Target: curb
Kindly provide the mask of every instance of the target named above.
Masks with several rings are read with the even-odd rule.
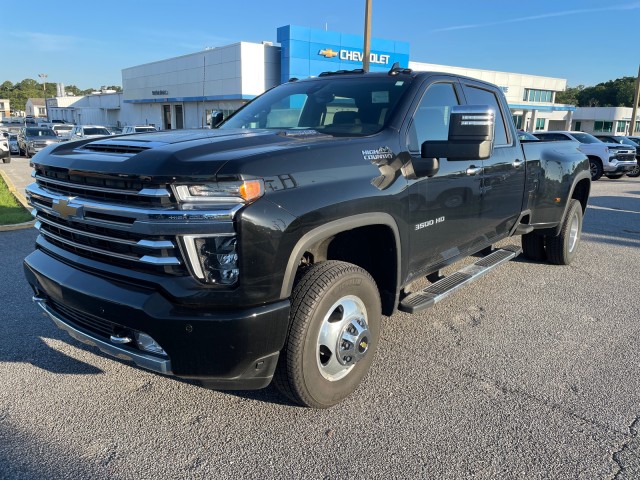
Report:
[[[23,206],[27,211],[31,211],[31,208],[27,202],[25,197],[15,186],[8,175],[4,171],[0,171],[0,175],[6,183],[9,190]],[[35,220],[18,224],[6,225],[0,225],[0,232],[18,230],[22,229],[33,228]]]

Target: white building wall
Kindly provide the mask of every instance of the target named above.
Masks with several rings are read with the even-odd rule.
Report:
[[[628,135],[630,132],[633,109],[630,107],[578,107],[573,116],[572,128],[577,129],[579,125],[579,130],[589,133],[606,133],[616,135]],[[612,127],[611,131],[595,131],[595,121],[608,122],[612,122]],[[619,122],[624,122],[624,131],[618,131]],[[640,110],[636,115],[636,122],[640,122]],[[577,126],[575,122],[579,122]],[[638,133],[638,128],[635,132]]]
[[[524,99],[525,89],[548,90],[556,92],[565,90],[567,82],[566,79],[505,72],[493,71],[469,68],[448,66],[435,64],[416,62],[409,61],[409,68],[418,71],[431,71],[458,74],[490,82],[502,88],[509,103],[522,103]]]

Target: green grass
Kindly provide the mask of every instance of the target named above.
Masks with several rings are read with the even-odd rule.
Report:
[[[33,220],[32,216],[17,200],[9,190],[3,178],[0,176],[0,225],[11,225],[25,222]]]

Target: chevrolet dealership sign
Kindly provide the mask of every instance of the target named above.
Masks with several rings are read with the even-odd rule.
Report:
[[[364,40],[363,36],[297,26],[293,25],[278,27],[277,39],[281,46],[281,67],[280,82],[284,83],[293,78],[306,78],[319,75],[324,72],[362,68],[364,56],[363,50]],[[400,41],[376,38],[371,38],[370,49],[370,59],[369,70],[381,72],[386,71],[397,61],[402,68],[407,68],[409,63],[409,43]]]
[[[339,57],[340,60],[362,62],[363,58],[363,53],[359,51],[343,49],[336,51],[330,48],[319,49],[318,55],[329,58]],[[384,54],[370,53],[370,63],[384,65],[389,65],[390,55]]]

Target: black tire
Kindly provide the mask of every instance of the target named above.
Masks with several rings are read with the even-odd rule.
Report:
[[[627,172],[626,175],[633,178],[640,176],[640,161],[638,161],[638,162],[631,171]]]
[[[533,261],[547,261],[547,254],[545,248],[545,237],[534,231],[524,235],[522,235],[522,243],[523,253],[525,257]]]
[[[619,173],[621,174],[610,174],[606,175],[607,177],[608,178],[613,180],[622,178],[624,175],[624,173]]]
[[[20,156],[24,156],[26,155],[26,151],[21,148],[19,148],[19,154]]]
[[[5,157],[7,158],[3,158],[3,163],[6,164],[7,164],[11,162],[11,157]]]
[[[550,263],[560,265],[568,265],[574,260],[579,244],[582,229],[583,217],[582,207],[579,201],[572,198],[560,231],[557,236],[547,237],[546,242],[546,246],[547,256]]]
[[[599,158],[593,157],[589,157],[590,170],[592,182],[598,180],[603,174],[603,167],[602,162]]]
[[[274,383],[278,390],[294,402],[307,407],[326,408],[336,404],[354,392],[370,368],[380,336],[381,305],[379,292],[373,278],[363,269],[355,265],[338,261],[328,261],[311,266],[300,275],[293,292],[289,331],[274,378]],[[344,348],[341,355],[336,354],[340,348]]]

